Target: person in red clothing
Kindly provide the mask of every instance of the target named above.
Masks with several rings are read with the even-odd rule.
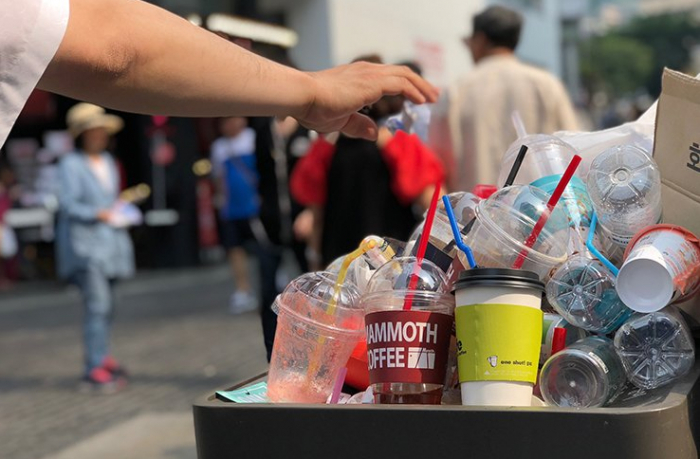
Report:
[[[380,128],[377,142],[340,135],[335,144],[323,138],[318,139],[312,146],[308,154],[299,161],[292,173],[290,184],[293,197],[300,203],[311,209],[313,220],[310,245],[320,251],[321,264],[325,266],[336,258],[355,249],[365,236],[372,234],[403,240],[407,240],[418,221],[417,215],[427,208],[436,183],[444,178],[444,170],[439,160],[417,137],[400,131],[394,136],[385,128]],[[378,122],[401,110],[403,99],[398,96],[387,96],[364,110],[364,114]],[[362,60],[379,63],[379,59],[373,56]],[[295,228],[302,226],[299,221]]]

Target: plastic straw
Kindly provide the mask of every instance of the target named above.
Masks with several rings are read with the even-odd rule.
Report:
[[[593,212],[589,229],[588,238],[587,236],[586,246],[591,253],[612,272],[616,278],[620,270],[616,266],[603,255],[593,244],[595,232],[597,225],[597,214]]]
[[[514,110],[511,114],[511,118],[512,122],[517,134],[518,138],[524,138],[527,134],[522,118],[518,110]]]
[[[335,381],[330,399],[329,404],[337,404],[340,398],[341,391],[347,374],[347,367],[340,368],[340,370]]]
[[[341,289],[346,277],[349,266],[353,261],[376,246],[377,242],[371,239],[365,239],[356,250],[346,255],[339,271],[336,283],[335,283],[333,295],[326,310],[327,315],[334,315],[340,295]],[[309,365],[307,370],[307,374],[310,378],[318,370],[320,363],[321,346],[325,343],[325,337],[320,335],[317,339],[318,346],[310,359]]]
[[[443,196],[443,201],[445,208],[452,230],[456,246],[463,251],[466,256],[471,269],[477,268],[477,266],[470,247],[463,242],[459,228],[448,196]]]
[[[551,352],[551,356],[559,352],[564,349],[565,349],[566,345],[567,329],[559,327],[555,327],[552,340]]]
[[[582,159],[579,155],[575,155],[567,168],[550,198],[545,209],[540,216],[531,233],[528,237],[525,242],[526,249],[523,249],[518,256],[512,267],[515,269],[520,269],[526,259],[528,250],[533,247],[553,210],[560,199],[566,187],[573,176]]]
[[[429,207],[420,240],[418,250],[416,256],[417,260],[409,284],[409,291],[415,290],[418,282],[418,276],[427,247],[431,230],[436,212],[438,200],[441,188],[441,182],[438,181],[435,185],[435,189],[431,199],[430,207]],[[406,298],[403,309],[406,310],[410,310],[412,306],[413,296],[409,294]]]
[[[505,188],[512,186],[518,173],[528,149],[527,145],[522,145],[517,156],[515,161],[503,186]],[[474,217],[466,224],[462,234],[468,234],[471,230],[476,221],[476,217]],[[519,112],[515,111],[512,113],[516,114]],[[519,114],[518,117],[519,120]]]
[[[363,240],[358,248],[352,252],[346,255],[342,262],[334,289],[334,293],[326,312],[331,315],[335,312],[341,289],[347,275],[347,272],[351,263],[368,251],[374,248],[377,244],[376,240],[370,239],[368,240]]]
[[[510,171],[506,181],[502,187],[505,188],[511,186],[514,182],[518,172],[521,166],[528,149],[527,145],[522,145],[517,156],[515,161]]]

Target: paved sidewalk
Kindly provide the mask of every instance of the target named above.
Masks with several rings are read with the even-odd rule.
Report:
[[[225,266],[147,275],[120,286],[120,302],[116,317],[113,337],[114,353],[128,368],[132,376],[130,386],[123,392],[110,396],[91,396],[79,394],[76,389],[82,366],[80,327],[81,313],[77,291],[56,286],[42,287],[38,292],[22,291],[15,295],[3,294],[0,298],[0,458],[17,459],[63,458],[103,457],[184,459],[194,456],[191,404],[196,397],[263,371],[266,365],[259,318],[256,312],[234,317],[227,313],[228,300],[232,289]],[[120,445],[123,455],[106,456],[96,453],[101,446]],[[143,436],[144,431],[152,432],[153,442],[149,443]],[[167,435],[170,429],[181,434]]]

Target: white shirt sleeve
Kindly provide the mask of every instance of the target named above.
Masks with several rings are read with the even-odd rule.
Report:
[[[66,31],[69,14],[69,0],[0,0],[0,147],[4,144],[10,130],[30,95],[56,53]]]

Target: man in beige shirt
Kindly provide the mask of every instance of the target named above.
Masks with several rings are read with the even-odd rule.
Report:
[[[449,172],[448,185],[451,189],[470,191],[477,184],[503,185],[496,183],[502,158],[507,148],[517,137],[510,115],[517,110],[521,116],[528,133],[552,133],[559,130],[576,130],[577,122],[571,102],[561,82],[546,71],[520,62],[514,54],[519,38],[522,22],[521,14],[503,7],[493,6],[473,17],[473,35],[464,40],[471,52],[476,65],[473,71],[446,91],[433,113],[434,119],[431,131],[431,144],[446,163],[446,168]]]

